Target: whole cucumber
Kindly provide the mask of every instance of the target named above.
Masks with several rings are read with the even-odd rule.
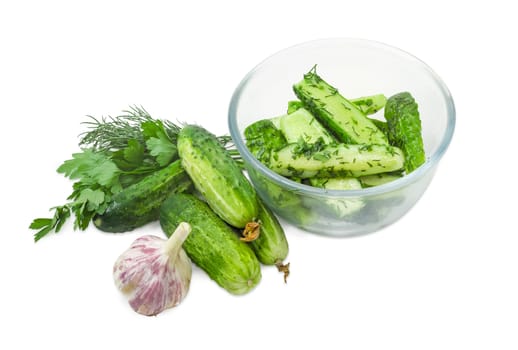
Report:
[[[181,222],[187,222],[191,226],[192,231],[183,244],[183,248],[194,263],[202,269],[218,284],[232,294],[244,294],[254,288],[259,282],[261,278],[260,264],[250,247],[238,238],[237,233],[213,212],[205,202],[190,194],[175,194],[168,198],[163,204],[160,211],[160,223],[163,230],[168,237],[172,234]]]
[[[258,214],[257,196],[255,190],[244,175],[240,168],[213,134],[200,126],[192,125],[185,125],[179,133],[177,143],[179,155],[183,166],[193,182],[196,189],[201,193],[215,213],[229,224],[237,228],[244,228],[246,224],[255,220]]]
[[[249,243],[260,262],[266,265],[276,265],[281,264],[288,254],[289,248],[285,233],[274,213],[259,199],[259,213],[258,220],[260,224],[260,233],[257,239]]]
[[[385,109],[384,116],[387,121],[387,125],[389,141],[394,145],[402,149],[405,156],[405,169],[408,174],[424,163],[426,159],[422,136],[421,123],[418,105],[412,95],[408,92],[401,92],[390,97],[387,102]]]
[[[180,160],[177,160],[164,168],[145,177],[135,184],[131,185],[114,195],[104,213],[100,215],[96,215],[93,220],[95,226],[102,231],[115,233],[129,231],[155,220],[158,220],[160,206],[167,197],[173,193],[187,191],[192,187],[192,183],[181,165]]]

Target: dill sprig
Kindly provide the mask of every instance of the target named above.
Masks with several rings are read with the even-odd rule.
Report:
[[[164,130],[171,141],[176,144],[176,139],[181,127],[167,120],[160,120],[152,118],[148,112],[141,106],[131,106],[129,110],[124,110],[121,115],[114,117],[109,116],[98,119],[90,115],[86,116],[91,119],[82,123],[90,130],[81,133],[79,145],[82,148],[90,148],[96,151],[106,151],[110,152],[125,148],[128,144],[128,140],[135,140],[142,144],[145,144],[145,135],[142,128],[142,124],[147,123],[159,123],[164,126]]]
[[[97,152],[111,152],[127,148],[129,140],[135,140],[141,144],[145,144],[146,140],[145,132],[143,131],[142,124],[147,123],[157,123],[163,126],[163,129],[172,143],[176,143],[177,137],[182,127],[168,120],[158,119],[153,118],[143,107],[134,105],[127,110],[123,110],[121,115],[114,117],[111,116],[98,118],[88,115],[89,120],[82,123],[89,129],[79,135],[80,139],[79,145],[82,149],[89,148]],[[234,144],[232,139],[229,135],[217,136],[221,144],[226,148],[229,153],[236,161],[240,161],[241,157]]]

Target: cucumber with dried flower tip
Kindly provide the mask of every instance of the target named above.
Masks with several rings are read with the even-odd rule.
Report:
[[[278,220],[272,211],[260,200],[258,201],[259,207],[258,221],[260,224],[260,235],[253,241],[249,242],[250,245],[260,262],[266,265],[282,265],[283,260],[287,257],[289,250],[288,242],[284,231]]]
[[[206,203],[191,194],[175,194],[168,198],[162,205],[160,212],[160,223],[165,235],[170,236],[181,222],[188,222],[192,230],[182,246],[185,251],[194,263],[202,269],[219,285],[232,294],[244,294],[254,288],[259,282],[261,278],[260,264],[252,249],[244,242],[240,240],[232,228],[216,215]]]
[[[194,125],[185,125],[179,133],[177,141],[178,152],[184,169],[188,173],[196,188],[203,196],[212,210],[226,222],[231,225],[238,228],[244,228],[246,224],[255,220],[258,215],[257,195],[253,187],[244,175],[239,167],[214,135],[202,127]]]

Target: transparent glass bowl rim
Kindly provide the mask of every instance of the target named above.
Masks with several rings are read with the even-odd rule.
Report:
[[[352,38],[327,38],[308,41],[285,48],[269,56],[256,66],[244,77],[235,90],[230,101],[228,120],[229,128],[231,136],[244,161],[284,188],[296,192],[316,196],[321,196],[338,198],[351,197],[351,198],[381,195],[399,190],[417,181],[436,166],[448,148],[454,133],[456,117],[454,102],[449,90],[440,77],[424,62],[415,56],[396,47],[372,40]],[[316,46],[324,43],[329,45],[336,44],[359,44],[382,50],[386,50],[419,64],[422,68],[434,81],[446,102],[447,124],[439,144],[434,153],[428,157],[425,163],[411,173],[391,182],[378,186],[356,190],[326,190],[295,182],[280,175],[271,170],[255,158],[249,151],[239,130],[237,123],[237,107],[242,93],[249,81],[263,66],[267,64],[278,55],[287,51],[297,48]]]

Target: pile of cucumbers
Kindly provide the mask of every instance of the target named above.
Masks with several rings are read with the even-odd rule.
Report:
[[[104,213],[95,217],[94,222],[97,228],[109,232],[124,232],[143,225],[148,222],[158,219],[165,234],[169,237],[181,222],[188,222],[192,229],[191,233],[183,244],[183,248],[192,261],[203,270],[218,284],[232,294],[243,294],[253,289],[261,279],[260,264],[275,265],[287,276],[289,271],[283,263],[288,254],[288,244],[285,233],[274,214],[262,203],[255,190],[243,173],[240,167],[214,135],[202,127],[195,125],[186,125],[179,132],[177,142],[179,159],[159,171],[128,187],[118,194]],[[251,226],[255,228],[252,232],[246,229]]]

